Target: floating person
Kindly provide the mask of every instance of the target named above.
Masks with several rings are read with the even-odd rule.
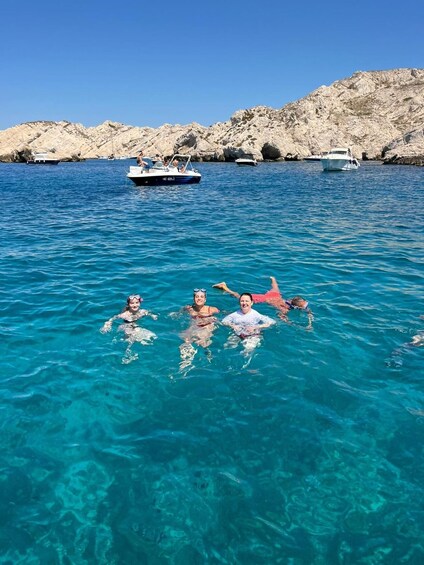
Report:
[[[264,294],[252,294],[253,300],[255,304],[260,303],[265,303],[274,307],[279,311],[278,315],[283,321],[288,322],[288,318],[287,315],[290,310],[297,309],[305,311],[308,316],[308,325],[306,329],[312,329],[312,323],[314,319],[312,312],[309,308],[309,302],[300,296],[296,296],[290,299],[284,299],[282,295],[275,277],[271,276],[271,289]],[[213,285],[214,288],[220,289],[238,299],[240,298],[240,294],[230,289],[224,281]]]
[[[206,289],[202,288],[195,288],[193,291],[193,303],[184,307],[183,311],[188,313],[191,318],[190,326],[179,335],[185,341],[180,347],[180,354],[184,367],[191,363],[191,362],[198,350],[192,345],[194,344],[207,349],[211,343],[212,335],[218,321],[215,315],[219,313],[219,309],[212,306],[206,305],[207,295]]]
[[[412,336],[411,340],[402,344],[402,345],[393,350],[389,359],[385,364],[389,366],[400,367],[403,365],[403,356],[412,350],[410,348],[420,347],[424,346],[424,330],[418,330],[416,334]],[[424,315],[420,315],[419,318],[424,321]]]
[[[239,298],[240,309],[224,317],[221,323],[233,329],[234,333],[242,343],[246,355],[250,354],[260,343],[262,330],[268,328],[276,323],[272,318],[263,315],[252,308],[254,302],[252,293],[242,293]],[[233,340],[230,340],[229,345],[235,345]]]
[[[122,312],[113,316],[105,322],[100,331],[104,333],[111,331],[114,320],[121,320],[124,322],[117,329],[123,331],[128,345],[123,359],[123,363],[128,363],[137,358],[137,355],[131,355],[131,348],[134,343],[138,342],[144,345],[149,345],[157,336],[152,332],[137,325],[137,321],[146,316],[150,316],[153,320],[157,320],[158,316],[145,309],[139,308],[143,300],[139,294],[127,296],[127,303]]]
[[[409,343],[409,345],[415,347],[419,347],[424,346],[424,330],[418,330],[417,334],[414,335]],[[420,315],[418,319],[424,320],[424,315]]]

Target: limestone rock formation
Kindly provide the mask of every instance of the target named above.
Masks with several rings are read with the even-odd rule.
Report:
[[[355,156],[394,162],[405,156],[408,162],[424,154],[424,69],[397,69],[388,71],[357,72],[352,77],[337,81],[330,86],[322,86],[305,97],[278,109],[262,106],[238,111],[227,121],[207,127],[194,123],[185,126],[165,124],[158,128],[138,127],[107,121],[99,126],[86,128],[81,124],[41,121],[22,124],[0,132],[0,161],[9,162],[25,161],[32,152],[48,152],[61,159],[74,160],[107,156],[112,153],[116,156],[135,156],[142,148],[146,154],[170,156],[175,152],[190,153],[194,160],[213,161],[233,161],[244,153],[251,153],[258,160],[300,159],[308,155],[327,151],[334,146],[351,146]]]
[[[403,164],[411,164],[423,166],[424,164],[424,128],[422,127],[408,132],[391,142],[386,146],[383,149],[382,155],[384,159],[384,163]]]

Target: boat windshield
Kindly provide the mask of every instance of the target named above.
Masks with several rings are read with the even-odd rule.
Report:
[[[154,165],[153,164],[153,169],[163,169],[164,167],[164,165],[162,161],[156,161]]]
[[[330,151],[331,155],[349,155],[350,152],[349,149],[343,149],[339,148],[341,149],[333,149]]]
[[[168,167],[171,168],[177,167],[180,172],[182,169],[187,170],[194,170],[191,161],[191,156],[188,155],[174,154],[170,160]]]

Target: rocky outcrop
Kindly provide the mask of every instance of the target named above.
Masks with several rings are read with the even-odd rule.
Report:
[[[394,156],[387,158],[383,160],[383,164],[409,165],[424,166],[424,155],[410,156],[402,156],[394,155]]]
[[[395,139],[383,148],[382,155],[384,163],[401,164],[422,164],[422,157],[424,154],[424,128],[422,127],[406,132],[405,134]]]
[[[356,72],[352,77],[338,81],[329,86],[322,86],[307,96],[280,109],[261,106],[235,112],[229,121],[207,127],[194,123],[185,126],[165,124],[158,128],[136,127],[108,121],[96,127],[86,128],[82,125],[68,122],[29,122],[0,132],[0,160],[8,162],[25,161],[32,152],[49,152],[62,159],[95,158],[113,153],[117,156],[135,156],[142,148],[146,154],[171,156],[175,152],[190,153],[196,161],[233,161],[244,153],[250,153],[258,160],[294,160],[325,151],[336,145],[350,146],[356,156],[395,162],[399,158],[413,158],[424,154],[424,69],[397,69],[389,71]]]

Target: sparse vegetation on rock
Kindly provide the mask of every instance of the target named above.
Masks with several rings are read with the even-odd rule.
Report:
[[[417,165],[424,154],[424,69],[397,69],[389,71],[356,72],[352,77],[337,81],[330,86],[322,86],[303,98],[278,109],[262,106],[238,111],[226,122],[220,122],[208,127],[195,123],[184,126],[165,124],[158,128],[139,127],[108,121],[98,126],[86,128],[81,124],[45,121],[30,122],[0,131],[0,162],[23,162],[34,152],[52,152],[58,159],[69,160],[96,158],[113,153],[117,156],[136,156],[142,148],[146,155],[171,155],[175,152],[191,153],[195,161],[233,161],[243,153],[250,153],[258,160],[300,159],[308,155],[326,151],[335,146],[350,146],[357,157],[364,155],[369,159],[384,159],[388,162],[396,162],[400,159]]]

